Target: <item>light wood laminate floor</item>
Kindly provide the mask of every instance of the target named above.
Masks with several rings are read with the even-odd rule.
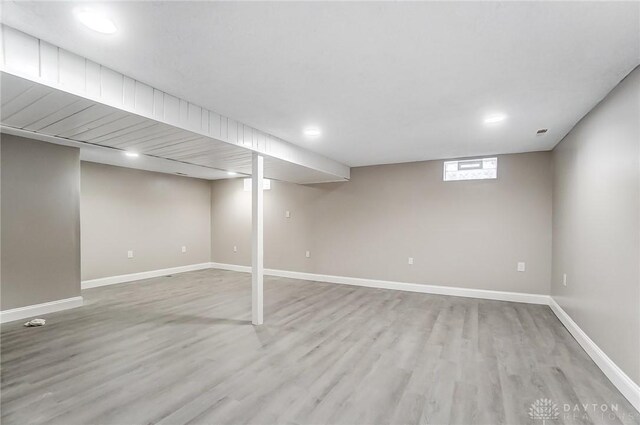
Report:
[[[273,278],[265,278],[265,325],[256,328],[250,324],[250,275],[218,270],[206,270],[82,291],[86,304],[80,308],[44,316],[48,322],[43,328],[24,328],[21,321],[2,325],[1,424],[276,424],[543,424],[528,417],[530,404],[540,398],[552,399],[559,407],[559,417],[546,424],[639,424],[638,415],[578,345],[548,307],[533,305],[412,293]],[[573,407],[580,403],[598,404],[597,410],[564,413],[564,403]],[[600,412],[602,404],[618,406],[616,414]]]

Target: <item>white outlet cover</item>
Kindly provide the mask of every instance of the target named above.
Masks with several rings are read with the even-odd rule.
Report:
[[[233,252],[237,252],[237,246],[234,246],[233,248]]]
[[[289,212],[288,209],[285,213],[285,217],[288,218],[292,217],[291,216],[290,210]]]
[[[186,253],[187,252],[187,248],[186,246],[182,246],[182,253]]]
[[[133,258],[134,256],[134,254],[132,250],[129,250],[127,253],[127,257],[129,258]]]
[[[310,251],[306,251],[306,258],[310,258]]]
[[[409,257],[408,259],[408,263],[409,265],[413,265],[414,263],[414,259],[413,257]]]
[[[564,286],[567,286],[567,274],[565,274],[567,273],[563,274],[563,282],[562,282]]]
[[[524,272],[526,270],[526,266],[525,262],[518,262],[517,265],[517,271],[520,272]]]

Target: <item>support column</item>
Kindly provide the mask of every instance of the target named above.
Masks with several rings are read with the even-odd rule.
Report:
[[[264,273],[263,264],[263,211],[264,157],[254,152],[252,158],[252,323],[260,326],[263,322],[263,277]]]

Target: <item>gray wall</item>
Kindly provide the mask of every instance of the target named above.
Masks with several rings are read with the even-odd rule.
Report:
[[[1,163],[1,264],[1,309],[4,310],[73,297],[80,296],[80,169],[79,150],[18,137],[0,134]]]
[[[551,154],[546,152],[499,156],[499,178],[495,180],[456,182],[442,182],[442,161],[435,161],[353,168],[350,182],[304,186],[273,181],[272,190],[265,192],[265,267],[272,268],[353,277],[541,294],[549,294],[551,258]],[[242,190],[242,179],[212,182],[212,262],[250,265],[250,193]],[[527,270],[523,274],[516,271],[517,261],[526,261]],[[291,219],[285,218],[285,210],[291,210]],[[305,250],[310,250],[312,258],[305,258]],[[408,265],[408,257],[414,257],[414,265]],[[235,244],[239,252],[232,252]]]
[[[82,162],[81,168],[82,280],[161,269],[172,267],[209,262],[211,238],[210,225],[210,185],[208,181],[172,175],[92,163]],[[129,250],[134,250],[134,259],[126,258]],[[182,245],[187,247],[187,253],[181,253]]]
[[[572,130],[553,152],[554,182],[552,296],[601,349],[636,382],[640,384],[640,154],[640,70],[636,69]],[[567,273],[567,287],[562,284],[563,273]]]

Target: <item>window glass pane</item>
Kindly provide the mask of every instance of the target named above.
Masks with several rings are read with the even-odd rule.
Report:
[[[445,170],[448,171],[455,171],[458,169],[458,165],[457,162],[445,162]]]

